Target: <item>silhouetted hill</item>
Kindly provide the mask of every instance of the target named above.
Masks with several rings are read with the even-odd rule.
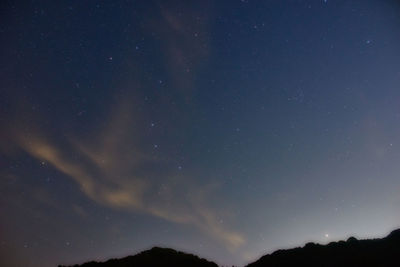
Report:
[[[358,240],[353,237],[348,238],[347,241],[332,242],[326,245],[322,245],[313,243],[308,243],[303,247],[276,251],[271,254],[262,257],[254,263],[247,265],[247,267],[269,267],[302,266],[322,266],[326,267],[335,266],[400,266],[400,229],[391,232],[387,237],[380,239],[376,239]],[[105,262],[90,262],[79,265],[75,265],[72,267],[157,267],[172,266],[177,267],[181,266],[202,267],[217,267],[218,265],[205,259],[200,258],[194,255],[181,252],[168,248],[163,248],[155,247],[149,250],[145,251],[138,254],[120,259],[111,259]]]
[[[255,262],[247,265],[247,267],[300,266],[378,266],[400,266],[400,229],[391,232],[386,238],[379,239],[361,240],[351,237],[346,241],[332,242],[326,245],[322,245],[313,243],[307,243],[304,247],[285,250],[279,250],[264,256]]]
[[[198,257],[194,255],[181,252],[168,248],[153,247],[152,249],[144,251],[133,256],[129,256],[121,259],[111,259],[105,262],[94,262],[94,261],[82,264],[83,265],[75,265],[72,267],[138,267],[142,267],[146,266],[153,267],[159,266],[160,267],[175,266],[179,267],[180,266],[208,267],[218,267],[218,265],[214,263]]]

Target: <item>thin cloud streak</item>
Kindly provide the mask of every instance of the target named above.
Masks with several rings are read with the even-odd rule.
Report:
[[[144,213],[164,219],[171,222],[194,225],[204,232],[221,241],[230,251],[234,251],[245,243],[244,237],[239,233],[226,229],[220,222],[217,211],[210,207],[206,202],[209,192],[207,185],[199,186],[189,177],[183,177],[172,170],[164,160],[147,155],[133,144],[128,137],[137,136],[131,126],[132,114],[127,108],[121,108],[111,117],[112,123],[97,137],[92,137],[93,142],[85,142],[76,139],[71,140],[69,149],[63,149],[53,143],[47,138],[40,138],[39,134],[19,135],[16,140],[19,146],[33,157],[50,164],[56,169],[72,179],[79,185],[81,190],[87,197],[100,204],[111,208]],[[73,156],[69,155],[71,150]]]

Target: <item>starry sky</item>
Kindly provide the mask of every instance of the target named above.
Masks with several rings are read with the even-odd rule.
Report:
[[[246,264],[275,249],[302,245],[310,241],[325,243],[354,235],[359,238],[381,237],[400,225],[400,2],[387,0],[371,0],[259,1],[255,0],[187,1],[8,1],[0,3],[0,265],[5,266],[52,266],[131,255],[156,245],[170,247],[199,255],[221,264]]]

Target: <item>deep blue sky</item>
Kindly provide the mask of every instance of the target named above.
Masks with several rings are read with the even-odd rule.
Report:
[[[0,264],[6,266],[51,266],[130,255],[155,245],[161,245],[192,252],[221,264],[245,264],[274,249],[301,245],[309,241],[324,243],[353,235],[360,238],[379,237],[400,226],[400,3],[396,1],[337,1],[333,0],[299,1],[59,1],[2,1],[0,8]]]

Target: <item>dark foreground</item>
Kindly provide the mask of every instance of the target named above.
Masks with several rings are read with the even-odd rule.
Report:
[[[400,266],[400,229],[392,232],[386,237],[381,239],[359,240],[352,237],[346,241],[332,242],[326,245],[322,245],[311,243],[306,244],[304,247],[285,250],[279,250],[269,255],[265,255],[255,262],[248,265],[247,267],[276,266]]]
[[[74,267],[128,267],[167,266],[179,266],[210,267],[218,267],[218,265],[205,259],[200,258],[194,255],[181,252],[168,248],[164,248],[154,247],[154,248],[139,253],[133,256],[129,256],[124,258],[118,259],[111,259],[105,262],[96,262],[94,261],[85,263],[81,265],[74,265]]]
[[[309,243],[302,247],[285,250],[278,250],[271,254],[262,257],[253,263],[247,265],[247,267],[292,266],[400,266],[400,229],[391,232],[387,237],[381,239],[359,240],[352,237],[346,241],[332,242],[326,245],[321,245],[313,243]],[[152,266],[174,266],[215,267],[219,265],[198,257],[194,255],[176,251],[168,248],[163,248],[155,247],[151,249],[138,254],[120,259],[112,259],[105,262],[90,262],[79,265],[74,265],[74,267],[121,267]]]

